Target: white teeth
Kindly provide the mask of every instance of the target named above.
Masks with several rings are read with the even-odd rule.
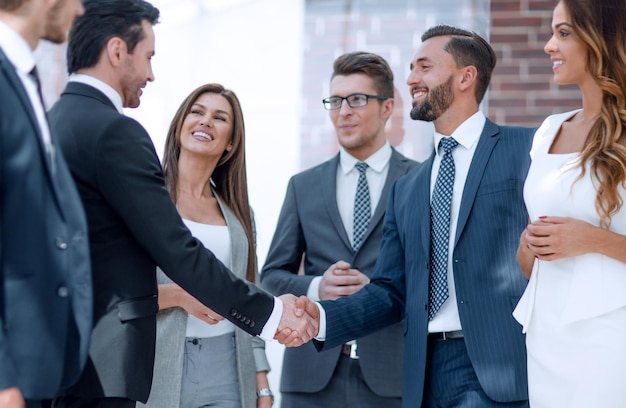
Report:
[[[204,132],[198,131],[192,133],[193,136],[201,137],[207,139],[211,141],[213,140],[213,137],[212,137],[208,134]]]
[[[561,60],[557,60],[559,61],[553,61],[553,67],[559,66],[563,64],[563,61]]]

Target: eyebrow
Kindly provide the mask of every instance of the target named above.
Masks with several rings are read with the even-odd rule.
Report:
[[[574,28],[573,27],[570,23],[564,22],[556,24],[554,28],[557,29],[563,26],[566,26],[570,28]]]
[[[218,113],[224,114],[230,117],[231,115],[227,111],[219,109],[214,110]],[[195,102],[192,106],[196,106],[200,107],[204,109],[207,109],[207,107],[202,104]]]
[[[421,57],[419,58],[418,58],[413,62],[410,63],[410,67],[411,69],[417,64],[425,61],[429,61],[431,60],[427,57]]]

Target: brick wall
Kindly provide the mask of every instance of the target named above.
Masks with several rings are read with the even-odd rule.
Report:
[[[551,29],[552,11],[558,0],[492,0],[490,18],[490,42],[497,54],[498,63],[492,79],[489,95],[488,116],[497,122],[511,125],[516,124],[530,126],[539,126],[544,118],[551,113],[561,112],[581,107],[581,96],[576,86],[558,86],[553,82],[551,64],[548,55],[544,53],[543,48],[550,35]]]

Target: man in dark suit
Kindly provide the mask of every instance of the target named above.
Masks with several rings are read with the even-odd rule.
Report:
[[[384,223],[383,239],[377,265],[370,284],[352,296],[332,302],[322,301],[323,314],[318,346],[322,349],[336,346],[348,339],[363,336],[405,318],[405,343],[403,389],[403,407],[527,407],[526,353],[521,327],[512,317],[512,312],[526,285],[516,262],[518,239],[528,220],[522,196],[523,185],[529,165],[533,129],[499,126],[484,117],[478,108],[489,83],[497,59],[491,46],[475,33],[448,26],[436,26],[426,31],[412,64],[408,81],[413,103],[412,119],[433,121],[435,128],[435,151],[430,158],[396,183],[392,189]]]
[[[150,60],[154,53],[154,32],[152,27],[158,20],[159,11],[144,0],[84,0],[85,14],[76,21],[70,33],[68,56],[69,82],[60,99],[50,111],[50,124],[57,135],[84,204],[89,228],[94,291],[94,325],[87,366],[77,383],[56,398],[53,405],[61,407],[134,407],[136,401],[146,402],[151,387],[155,341],[155,320],[158,309],[156,271],[157,264],[174,281],[213,310],[249,333],[271,339],[277,327],[298,326],[302,341],[318,329],[312,322],[293,320],[294,296],[275,300],[272,296],[251,284],[237,278],[192,236],[184,225],[166,189],[159,161],[149,136],[139,123],[123,115],[122,107],[138,107],[142,88],[153,78]]]
[[[52,398],[60,389],[74,383],[85,364],[92,321],[91,278],[85,212],[62,154],[54,154],[57,146],[55,135],[51,135],[38,89],[35,67],[33,51],[42,37],[56,43],[64,43],[71,23],[83,10],[80,0],[55,1],[33,0],[0,0],[0,406],[4,408],[41,406],[41,400]]]
[[[339,154],[330,160],[292,177],[262,275],[263,286],[275,294],[291,293],[308,296],[310,300],[334,299],[357,292],[368,282],[376,261],[382,235],[382,222],[390,188],[394,181],[418,164],[395,151],[385,139],[385,125],[394,109],[393,73],[385,60],[378,55],[364,52],[352,52],[335,59],[330,86],[330,97],[324,101],[341,147]],[[403,342],[403,325],[398,323],[388,329],[319,353],[312,344],[285,350],[281,379],[282,408],[327,407],[400,407]],[[359,228],[360,221],[354,218],[359,212],[359,185],[367,185],[367,207],[365,223]],[[359,184],[360,173],[357,167],[364,162],[365,184]],[[304,274],[298,273],[303,259]]]

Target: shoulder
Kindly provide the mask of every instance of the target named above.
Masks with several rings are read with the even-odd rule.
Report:
[[[320,177],[323,179],[331,172],[334,174],[339,163],[338,154],[332,158],[326,161],[315,166],[300,172],[291,177],[290,182],[296,184],[305,183],[309,183],[315,181],[319,181]]]

